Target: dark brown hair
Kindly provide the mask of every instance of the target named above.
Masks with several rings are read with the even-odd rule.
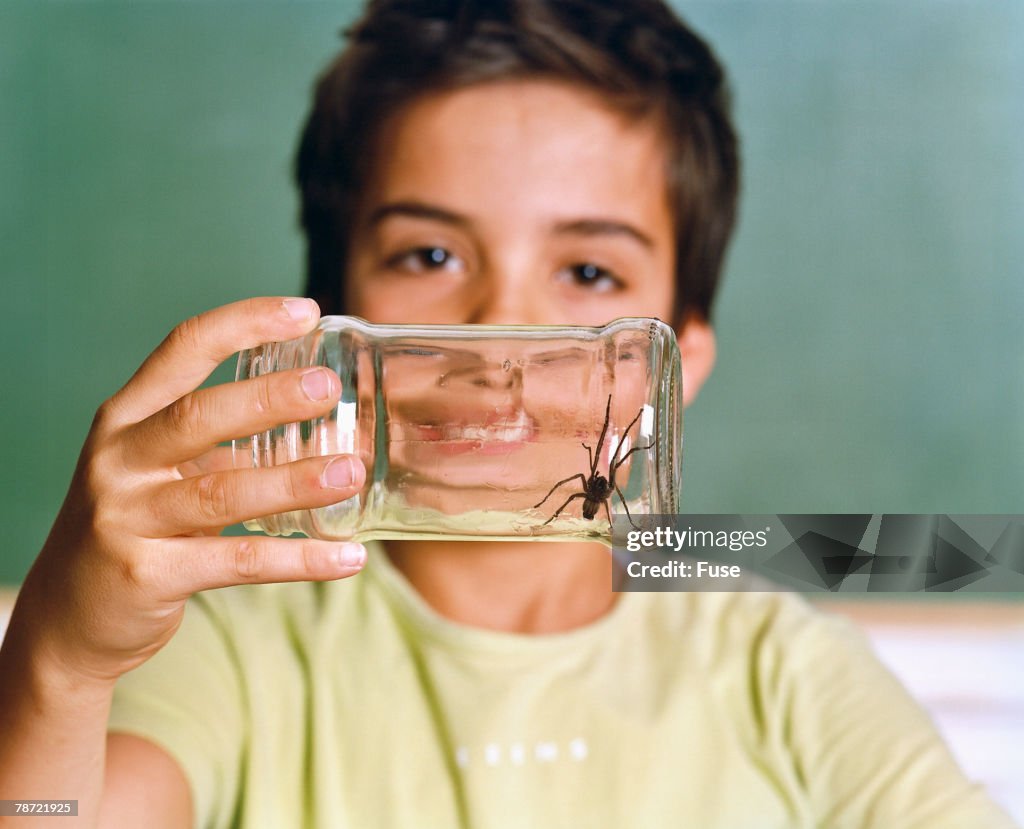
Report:
[[[663,127],[669,158],[667,180],[676,226],[676,311],[708,317],[735,219],[739,182],[738,142],[729,116],[729,95],[721,66],[705,42],[683,24],[661,0],[372,0],[363,16],[347,33],[349,44],[320,77],[296,158],[296,177],[301,193],[301,221],[307,240],[307,294],[320,300],[324,313],[344,312],[344,282],[350,231],[373,160],[374,143],[384,120],[423,94],[501,80],[544,78],[578,84],[601,95],[611,106],[635,117],[655,116]]]

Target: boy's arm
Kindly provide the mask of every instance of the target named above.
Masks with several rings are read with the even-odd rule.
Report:
[[[107,722],[115,681],[159,651],[179,629],[187,597],[200,590],[236,584],[343,578],[360,570],[364,554],[360,547],[306,539],[217,537],[221,528],[256,515],[322,506],[353,496],[365,475],[359,461],[312,458],[270,469],[232,470],[217,445],[228,439],[324,414],[341,394],[337,377],[324,369],[284,372],[215,388],[195,390],[217,365],[237,350],[305,334],[318,321],[315,303],[268,298],[235,303],[184,322],[157,348],[123,389],[101,407],[84,446],[69,492],[53,529],[19,593],[0,655],[0,799],[78,800],[79,817],[68,825],[97,826],[102,813],[119,825],[154,825],[151,820],[125,823],[119,810],[131,807],[133,759],[139,759],[143,790],[150,784],[174,814],[181,805],[181,773],[161,750],[115,739],[111,742],[110,777],[105,776]],[[29,826],[29,818],[0,816],[0,826]]]
[[[32,756],[43,763],[17,763],[1,770],[3,800],[78,800],[80,824],[114,827],[145,826],[155,829],[187,829],[192,823],[191,793],[181,768],[161,747],[131,735],[106,735],[106,725],[113,688],[112,683],[75,680],[61,670],[48,670],[45,657],[25,650],[14,637],[4,643],[4,666],[16,671],[0,687],[0,731],[4,736],[4,756],[11,760]],[[53,815],[0,817],[0,827],[51,826]],[[99,820],[89,813],[90,804],[100,804]],[[11,693],[19,684],[21,693]]]
[[[190,790],[185,776],[175,760],[160,747],[142,738],[125,734],[112,734],[108,737],[104,795],[101,804],[99,825],[103,827],[144,826],[156,829],[188,829],[192,824],[193,813]]]
[[[805,781],[818,826],[857,829],[1016,829],[1012,819],[992,801],[983,787],[967,780],[927,714],[874,655],[865,637],[845,620],[827,618],[795,635],[789,646],[796,657],[782,684],[783,715],[799,778]]]

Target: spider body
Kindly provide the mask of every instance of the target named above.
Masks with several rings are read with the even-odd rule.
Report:
[[[607,502],[613,490],[612,486],[604,476],[597,475],[587,481],[586,492],[582,508],[582,513],[585,518],[593,520],[602,504],[607,506]]]
[[[582,490],[571,495],[563,503],[541,526],[545,526],[555,520],[570,503],[578,499],[583,499],[582,512],[583,517],[589,520],[593,520],[603,505],[611,527],[612,520],[608,504],[613,491],[618,494],[631,525],[635,527],[624,497],[615,480],[616,472],[630,455],[638,451],[651,449],[653,442],[645,446],[637,446],[620,455],[621,449],[629,432],[639,419],[642,413],[642,407],[623,433],[623,438],[614,456],[610,459],[608,477],[598,473],[597,469],[610,421],[611,394],[608,396],[605,417],[596,450],[592,451],[591,447],[584,443],[583,447],[587,449],[590,464],[588,474],[578,473],[568,477],[554,484],[547,494],[534,508],[539,508],[561,486],[578,478],[582,483]]]

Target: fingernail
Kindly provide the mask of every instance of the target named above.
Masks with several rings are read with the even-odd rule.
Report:
[[[309,399],[313,401],[322,401],[327,399],[331,393],[332,381],[327,371],[323,369],[313,369],[301,375],[301,385],[304,392]]]
[[[291,319],[296,321],[307,320],[314,314],[315,306],[312,300],[304,298],[286,299],[283,304],[287,314]]]
[[[366,549],[362,544],[356,543],[346,543],[337,546],[334,551],[335,560],[338,567],[353,568],[361,567],[365,564],[366,558]]]
[[[323,486],[330,488],[344,488],[350,486],[355,480],[355,468],[352,459],[348,457],[339,457],[331,461],[325,468],[322,475]]]

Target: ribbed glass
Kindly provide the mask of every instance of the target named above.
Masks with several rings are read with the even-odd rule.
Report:
[[[234,443],[235,466],[264,467],[313,456],[352,452],[361,458],[369,474],[359,495],[329,507],[258,518],[245,526],[279,536],[298,532],[324,539],[577,539],[610,541],[609,513],[645,514],[677,512],[681,481],[682,410],[679,350],[672,329],[658,320],[626,317],[602,327],[459,325],[455,326],[373,325],[355,317],[323,317],[318,328],[303,338],[248,350],[240,355],[236,377],[241,380],[284,369],[322,365],[336,371],[342,382],[341,402],[323,418],[285,425]]]

